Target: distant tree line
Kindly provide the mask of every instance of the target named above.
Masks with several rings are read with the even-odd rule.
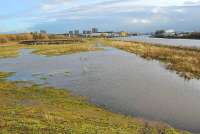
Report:
[[[162,38],[176,38],[191,39],[200,39],[200,32],[187,32],[171,34],[170,36],[170,34],[166,34],[166,31],[164,30],[157,30],[153,36],[153,37]]]
[[[37,33],[30,33],[14,34],[0,34],[0,43],[6,43],[12,41],[17,41],[32,40],[41,40],[56,39],[66,39],[66,36],[64,35],[49,34],[45,33],[39,33],[35,32]]]
[[[165,32],[165,30],[157,30],[155,33],[155,35],[160,36],[158,35],[163,35]]]
[[[188,35],[183,36],[184,38],[195,39],[200,39],[200,32],[191,32],[193,33],[189,33]]]

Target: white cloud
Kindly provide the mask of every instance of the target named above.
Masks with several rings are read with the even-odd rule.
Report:
[[[134,18],[130,21],[132,24],[150,24],[151,22],[152,21],[148,19],[144,19]]]
[[[200,5],[200,0],[188,0],[183,3],[186,5],[195,6],[196,5]]]
[[[181,8],[173,10],[178,13],[184,13],[186,11],[183,9],[179,9]]]
[[[42,4],[40,8],[42,9],[40,10],[47,12],[55,8],[55,5],[47,4]]]
[[[167,12],[163,7],[154,7],[151,11],[152,13],[157,14],[161,14],[162,13],[163,14]]]
[[[143,26],[152,27],[167,25],[171,26],[175,21],[180,23],[181,21],[187,22],[187,17],[189,13],[193,7],[190,5],[197,5],[200,1],[200,0],[95,0],[91,1],[85,0],[43,0],[39,5],[40,10],[34,10],[31,15],[24,15],[24,16],[20,14],[20,17],[23,16],[23,19],[29,22],[36,24],[40,24],[48,22],[54,23],[52,22],[67,21],[73,21],[80,22],[76,20],[81,20],[83,24],[86,21],[91,21],[99,20],[104,22],[108,21],[113,22],[111,21],[117,22],[119,19],[119,25],[125,25],[130,26],[137,23],[137,26]],[[196,15],[193,19],[197,19]],[[122,19],[124,22],[120,23]],[[191,17],[193,16],[191,13]],[[99,24],[95,22],[97,25]]]
[[[61,11],[64,7],[70,5],[68,4],[74,2],[71,0],[52,0],[50,1],[46,2],[48,3],[43,3],[40,5],[40,9],[44,12],[50,12],[55,11],[59,9],[61,9]]]

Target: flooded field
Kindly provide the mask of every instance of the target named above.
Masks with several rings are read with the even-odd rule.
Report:
[[[112,111],[149,119],[153,120],[164,121],[177,128],[194,132],[200,132],[199,123],[200,125],[200,81],[194,80],[186,81],[173,72],[167,70],[158,62],[145,60],[135,55],[112,48],[106,47],[104,51],[87,52],[62,56],[48,57],[31,54],[31,50],[26,49],[22,49],[19,56],[15,58],[0,59],[0,71],[16,72],[16,74],[8,79],[15,81],[15,80],[32,81],[39,83],[45,83],[57,87],[68,88],[74,93],[80,95],[87,96],[91,102],[105,107]]]

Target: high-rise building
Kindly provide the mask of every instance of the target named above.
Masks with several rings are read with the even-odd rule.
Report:
[[[92,33],[98,33],[98,29],[96,28],[92,28]]]
[[[73,31],[69,31],[69,34],[70,36],[74,34],[74,32]]]
[[[83,30],[83,34],[87,34],[87,31],[85,30]]]
[[[91,31],[89,30],[85,33],[90,34],[91,34]]]
[[[40,33],[42,34],[46,34],[48,33],[44,30],[40,30]]]
[[[76,30],[74,31],[75,35],[79,35],[79,30]]]

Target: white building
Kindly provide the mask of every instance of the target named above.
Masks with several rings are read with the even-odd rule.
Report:
[[[171,29],[167,30],[165,30],[164,36],[172,36],[176,35],[176,34],[175,30]]]

